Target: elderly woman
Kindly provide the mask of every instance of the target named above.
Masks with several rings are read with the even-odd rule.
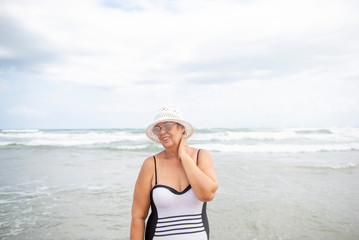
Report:
[[[161,144],[165,149],[154,156],[148,158],[144,161],[135,186],[132,210],[131,233],[131,240],[143,240],[144,236],[146,240],[158,239],[163,240],[172,239],[191,240],[189,239],[204,240],[209,239],[209,228],[206,211],[206,202],[210,201],[214,198],[218,185],[213,163],[211,156],[208,151],[202,149],[198,149],[188,146],[186,139],[190,137],[193,133],[193,128],[191,124],[184,120],[179,109],[173,106],[169,106],[161,108],[155,118],[154,123],[147,127],[146,134],[150,139]],[[151,205],[151,213],[145,229],[145,221]]]

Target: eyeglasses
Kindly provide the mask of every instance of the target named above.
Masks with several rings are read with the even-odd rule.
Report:
[[[163,129],[165,130],[165,132],[169,132],[171,130],[172,126],[175,123],[165,123],[161,126],[163,127],[157,126],[155,126],[152,130],[153,134],[157,136],[160,134],[162,128]]]

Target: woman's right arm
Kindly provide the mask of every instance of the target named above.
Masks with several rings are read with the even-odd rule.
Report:
[[[148,212],[150,205],[150,193],[152,188],[152,184],[154,172],[154,161],[152,157],[150,157],[145,160],[143,164],[140,172],[137,179],[134,192],[132,207],[132,215],[130,236],[130,240],[143,240],[144,238],[145,226],[145,222]]]

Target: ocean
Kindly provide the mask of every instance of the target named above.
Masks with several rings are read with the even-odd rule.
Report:
[[[250,240],[271,239],[359,239],[359,128],[290,128],[196,129],[194,135],[188,140],[191,146],[208,150],[212,155],[219,181],[219,187],[214,200],[208,203],[207,211],[209,219],[211,240],[246,239]],[[78,129],[44,130],[40,129],[4,130],[0,131],[0,240],[21,239],[129,239],[133,188],[139,171],[144,159],[162,150],[162,146],[147,139],[143,129]]]

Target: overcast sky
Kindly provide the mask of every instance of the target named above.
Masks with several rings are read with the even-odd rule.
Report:
[[[152,121],[155,111],[163,105],[173,104],[181,107],[185,117],[197,127],[333,127],[359,126],[359,0],[253,0],[152,0],[0,0],[0,128],[118,128],[133,127],[144,128]]]

